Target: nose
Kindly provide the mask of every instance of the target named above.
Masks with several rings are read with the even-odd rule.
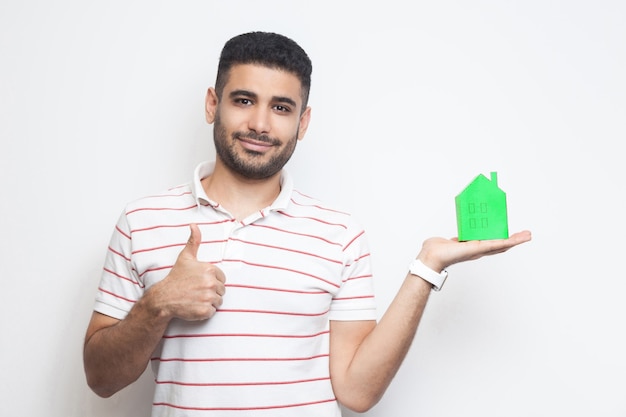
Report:
[[[251,113],[250,118],[248,122],[248,126],[250,130],[254,131],[258,134],[265,134],[269,133],[271,124],[270,125],[270,120],[271,112],[267,108],[256,107]]]

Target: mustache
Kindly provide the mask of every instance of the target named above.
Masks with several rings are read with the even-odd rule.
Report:
[[[262,142],[273,145],[279,145],[282,143],[279,139],[271,137],[265,134],[258,134],[252,130],[248,132],[234,132],[232,135],[234,139],[251,139],[257,141]]]

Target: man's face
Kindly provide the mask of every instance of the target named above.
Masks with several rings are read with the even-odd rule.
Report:
[[[218,158],[232,172],[248,179],[264,179],[276,175],[289,160],[295,149],[297,141],[302,138],[308,125],[310,109],[301,114],[302,103],[300,82],[296,76],[290,73],[257,65],[248,64],[234,66],[231,70],[219,102],[216,97],[209,97],[216,92],[209,90],[207,97],[207,120],[211,121],[208,116],[214,110],[214,140]]]

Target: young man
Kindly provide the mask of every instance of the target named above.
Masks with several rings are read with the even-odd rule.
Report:
[[[349,216],[295,190],[290,177],[283,167],[308,129],[311,113],[307,105],[312,65],[305,52],[293,41],[279,34],[257,32],[239,35],[227,42],[221,54],[215,88],[209,88],[206,98],[206,120],[214,125],[215,161],[198,165],[191,183],[130,203],[119,218],[110,243],[93,314],[86,333],[84,362],[88,385],[99,395],[107,398],[137,379],[151,361],[156,383],[152,416],[340,416],[339,403],[360,413],[378,403],[408,351],[431,290],[442,286],[446,266],[507,250],[530,239],[530,232],[517,233],[505,240],[462,242],[438,238],[427,239],[391,305],[377,324],[368,247],[363,229]]]

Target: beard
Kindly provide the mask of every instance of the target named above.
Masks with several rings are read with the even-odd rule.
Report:
[[[289,160],[295,150],[297,142],[297,133],[284,144],[280,139],[271,137],[267,135],[260,135],[252,131],[246,132],[233,131],[229,142],[227,129],[222,124],[218,111],[215,116],[213,133],[216,152],[221,161],[232,171],[248,179],[265,179],[274,175],[280,171]],[[269,160],[266,160],[266,154],[244,149],[242,154],[238,153],[236,148],[237,142],[237,138],[248,138],[267,143],[273,145],[276,149],[280,149],[280,152],[271,156]]]

